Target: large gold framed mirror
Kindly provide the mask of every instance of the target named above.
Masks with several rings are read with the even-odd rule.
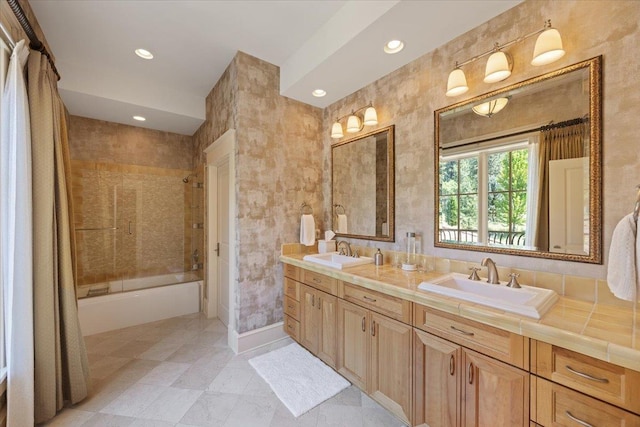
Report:
[[[394,242],[395,215],[394,206],[394,126],[392,125],[351,139],[339,142],[331,146],[332,158],[332,228],[337,236],[389,242]]]
[[[602,263],[601,248],[601,178],[601,56],[435,111],[435,246],[442,247],[592,263]]]

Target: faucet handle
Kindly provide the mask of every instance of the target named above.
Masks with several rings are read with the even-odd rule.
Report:
[[[521,275],[518,273],[510,273],[510,279],[507,285],[506,286],[517,289],[521,288],[520,284],[518,283],[517,278]]]
[[[480,281],[481,280],[477,272],[482,269],[478,267],[470,267],[469,270],[472,271],[472,272],[468,278],[468,279],[476,281]]]
[[[354,249],[353,252],[352,257],[354,258],[358,258],[360,257],[357,249]]]

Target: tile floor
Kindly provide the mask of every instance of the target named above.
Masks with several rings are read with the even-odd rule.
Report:
[[[79,404],[64,410],[45,426],[176,427],[200,426],[277,427],[302,426],[395,427],[404,425],[353,385],[297,419],[292,416],[267,385],[248,363],[249,358],[291,343],[289,339],[237,356],[227,346],[226,328],[217,319],[206,319],[202,314],[194,314],[86,337],[92,381],[92,389],[89,397]]]

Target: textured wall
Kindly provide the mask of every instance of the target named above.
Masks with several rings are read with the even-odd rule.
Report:
[[[323,132],[325,158],[324,195],[330,194],[330,134],[331,119],[372,101],[378,112],[379,127],[396,124],[396,236],[403,236],[406,231],[414,230],[424,235],[424,252],[441,257],[463,260],[478,261],[483,253],[435,248],[433,244],[434,175],[433,170],[433,110],[599,55],[603,55],[603,252],[606,260],[613,229],[621,217],[633,209],[636,194],[634,186],[640,182],[640,152],[637,148],[637,118],[640,112],[640,91],[628,71],[640,67],[640,1],[538,1],[528,0],[510,10],[343,99],[325,109]],[[456,60],[463,61],[489,49],[495,41],[511,40],[541,27],[545,19],[551,19],[553,24],[561,33],[567,54],[557,62],[541,67],[530,66],[535,36],[508,49],[514,58],[513,75],[505,81],[494,84],[482,83],[485,61],[480,60],[464,68],[471,91],[453,99],[445,96],[447,78]],[[592,265],[513,256],[493,255],[500,265],[599,278],[606,277],[606,265]],[[364,245],[395,249],[402,245],[360,241]],[[326,221],[332,211],[325,196],[324,212]]]
[[[189,170],[193,170],[193,137],[125,125],[75,116],[70,116],[69,141],[71,158],[75,160],[85,160],[106,163],[113,163]]]
[[[322,110],[279,96],[279,67],[239,52],[208,96],[206,121],[194,135],[196,166],[205,163],[203,150],[231,128],[236,128],[236,256],[238,260],[236,268],[236,326],[239,333],[272,324],[282,319],[282,269],[278,259],[281,243],[299,240],[300,205],[304,200],[313,207],[318,229],[322,227],[322,193],[321,189],[322,165]]]

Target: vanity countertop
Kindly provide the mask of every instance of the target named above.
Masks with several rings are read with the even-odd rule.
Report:
[[[313,271],[341,280],[453,314],[525,336],[575,351],[634,370],[640,371],[640,318],[637,322],[634,309],[576,300],[561,296],[559,300],[540,320],[532,319],[479,305],[419,290],[418,285],[422,282],[444,274],[440,272],[428,272],[404,271],[389,264],[378,266],[370,264],[339,270],[319,265],[302,259],[305,254],[289,254],[280,256],[281,262]]]

